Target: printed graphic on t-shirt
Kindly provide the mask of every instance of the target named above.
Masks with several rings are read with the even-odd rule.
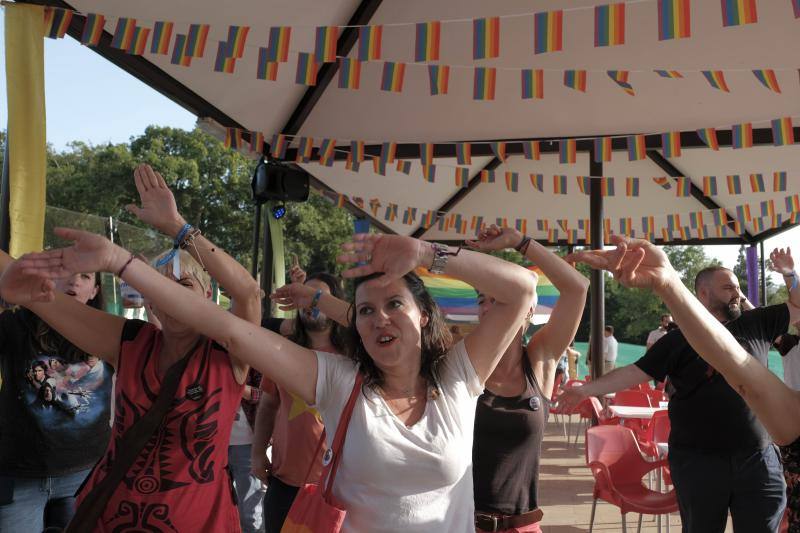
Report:
[[[108,408],[112,382],[111,378],[113,370],[105,363],[94,356],[86,356],[83,360],[70,362],[56,355],[40,354],[37,358],[30,361],[22,377],[24,381],[19,388],[23,401],[33,418],[40,426],[42,430],[50,433],[62,431],[68,432],[80,428],[89,427],[98,422],[98,418],[105,417],[108,421],[109,413]]]

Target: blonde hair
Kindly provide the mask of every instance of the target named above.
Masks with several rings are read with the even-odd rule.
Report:
[[[210,276],[196,260],[185,249],[180,249],[175,253],[179,254],[181,274],[188,274],[195,278],[200,284],[205,293],[210,288],[211,280]],[[158,267],[158,262],[168,255],[173,250],[169,250],[162,253],[152,261],[152,266],[160,273],[165,276],[169,277],[172,273],[173,263],[171,259],[164,264]]]

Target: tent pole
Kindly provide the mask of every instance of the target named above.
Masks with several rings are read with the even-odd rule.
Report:
[[[255,200],[254,221],[253,244],[251,266],[251,274],[254,279],[257,279],[260,240],[261,228],[262,210],[261,201]]]
[[[2,173],[2,181],[0,185],[0,249],[8,253],[10,246],[10,220],[9,216],[10,194],[10,189],[9,185],[10,181],[9,162],[9,137],[7,131],[4,148],[4,155]]]
[[[268,219],[265,224],[263,247],[263,258],[260,282],[261,288],[266,296],[262,301],[262,317],[267,318],[272,318],[272,308],[271,301],[269,297],[272,291],[273,267],[273,254],[271,238],[271,232]],[[263,209],[263,216],[267,217],[271,216],[270,209]]]
[[[757,255],[758,253],[754,243],[746,248],[746,267],[748,290],[747,298],[750,300],[753,305],[757,307],[761,305],[759,296],[758,275],[757,267],[758,259]]]
[[[591,322],[590,331],[590,349],[592,356],[590,372],[593,380],[603,376],[603,349],[605,320],[604,319],[604,274],[602,270],[592,269],[591,273],[590,298],[590,317]],[[593,146],[590,150],[590,193],[590,225],[591,249],[603,249],[603,198],[601,192],[601,181],[595,178],[603,175],[603,163],[595,161]]]
[[[766,280],[765,265],[766,262],[764,244],[764,240],[759,241],[760,253],[760,279],[761,299],[760,301],[762,306],[768,305],[767,298]]]

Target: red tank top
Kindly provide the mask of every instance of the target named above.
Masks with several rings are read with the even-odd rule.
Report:
[[[178,387],[173,404],[162,426],[151,438],[116,489],[94,531],[225,532],[240,532],[240,525],[231,480],[227,470],[230,432],[241,398],[243,386],[237,383],[229,356],[221,346],[208,339],[192,354]],[[114,421],[111,440],[103,457],[94,468],[78,495],[78,505],[98,481],[102,481],[114,459],[118,442],[124,432],[151,407],[160,390],[161,380],[157,373],[158,359],[162,338],[160,330],[144,322],[129,319],[123,330],[116,380]]]

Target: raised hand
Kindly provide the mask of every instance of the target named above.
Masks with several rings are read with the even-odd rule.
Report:
[[[270,299],[276,302],[282,311],[288,311],[300,309],[305,309],[311,306],[312,299],[316,291],[312,287],[299,283],[291,283],[278,288],[275,292],[270,295]]]
[[[292,253],[292,265],[289,272],[289,275],[291,283],[297,283],[304,284],[307,276],[305,271],[300,267],[299,260],[297,254]]]
[[[22,305],[37,302],[51,302],[55,296],[54,292],[55,286],[54,281],[41,274],[33,273],[25,274],[24,269],[25,255],[19,261],[15,261],[8,266],[0,278],[0,294],[5,302]]]
[[[129,258],[130,254],[112,243],[107,239],[99,235],[79,230],[64,228],[55,228],[54,233],[61,238],[75,242],[72,246],[41,252],[28,254],[18,260],[25,274],[53,278],[65,277],[74,273],[104,271],[117,273]]]
[[[377,284],[384,286],[401,277],[415,268],[426,263],[426,255],[431,258],[426,264],[432,263],[432,249],[426,244],[416,239],[409,237],[394,235],[360,233],[354,235],[352,241],[343,243],[342,248],[345,252],[337,257],[337,261],[341,263],[366,263],[346,270],[342,273],[343,277],[351,278],[365,276],[382,271],[385,275],[375,280]]]
[[[794,262],[791,254],[791,250],[788,246],[785,250],[782,248],[775,248],[770,255],[770,268],[774,271],[783,275],[790,275],[794,270]]]
[[[134,171],[135,184],[140,197],[141,207],[138,207],[134,204],[128,204],[125,209],[134,215],[140,220],[172,238],[176,237],[185,223],[185,221],[178,212],[174,196],[161,174],[153,170],[148,164],[140,164]]]
[[[500,228],[494,224],[480,232],[476,240],[465,240],[466,244],[472,248],[483,251],[501,250],[518,246],[524,237],[522,233],[513,228]]]

